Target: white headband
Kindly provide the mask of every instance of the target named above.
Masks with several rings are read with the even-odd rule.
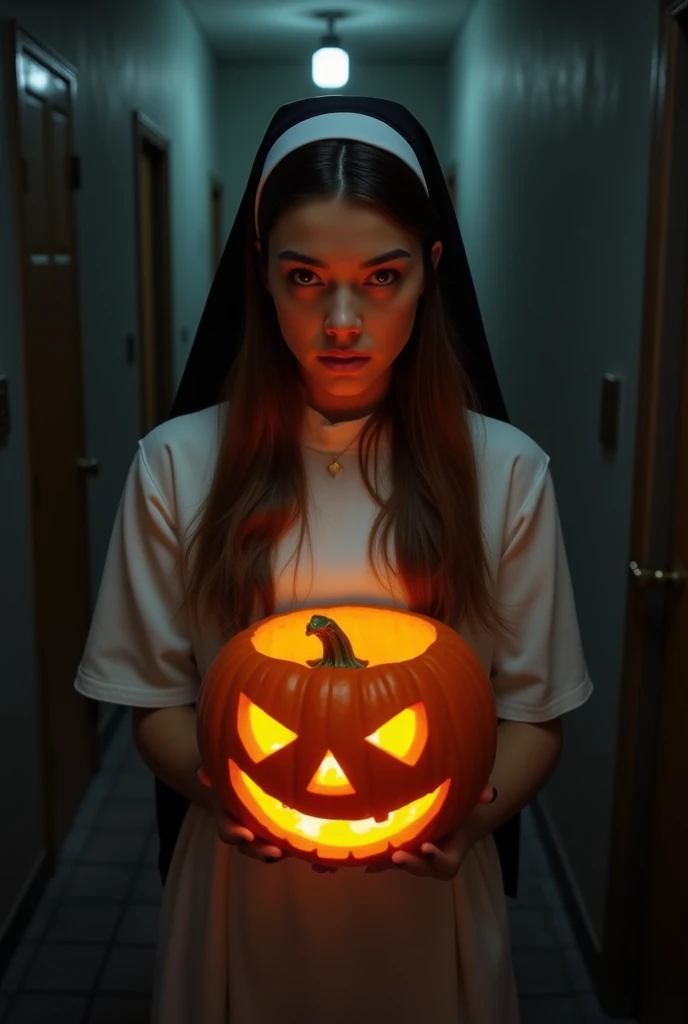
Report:
[[[430,194],[419,162],[413,149],[403,136],[384,122],[372,116],[353,112],[331,112],[312,117],[298,123],[284,132],[272,146],[266,158],[256,195],[254,211],[256,234],[258,234],[258,212],[261,194],[266,180],[274,168],[285,156],[304,145],[324,139],[344,138],[363,142],[391,152],[411,167],[422,181],[425,191]]]

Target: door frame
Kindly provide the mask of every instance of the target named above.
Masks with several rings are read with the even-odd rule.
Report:
[[[144,145],[152,146],[157,152],[162,164],[162,174],[159,183],[163,215],[160,227],[160,243],[161,277],[157,299],[158,326],[156,352],[156,360],[162,354],[162,373],[157,376],[164,390],[164,396],[160,396],[156,387],[156,397],[158,405],[163,398],[168,412],[172,404],[173,356],[171,263],[170,188],[170,142],[157,125],[140,110],[134,110],[132,114],[133,135],[135,228],[136,240],[135,265],[137,277],[137,292],[139,341],[138,354],[141,434],[145,420],[145,385],[143,351],[145,324],[142,282],[141,225],[141,211],[142,207],[139,172],[140,156]]]
[[[38,569],[35,539],[35,515],[33,499],[33,463],[29,422],[30,396],[29,369],[27,353],[26,294],[25,268],[27,253],[23,216],[23,167],[18,74],[19,53],[23,51],[68,83],[73,117],[78,91],[77,69],[38,35],[25,29],[17,19],[9,19],[6,23],[5,37],[7,60],[6,78],[11,138],[11,166],[15,196],[15,229],[17,264],[18,311],[21,378],[20,382],[25,424],[24,456],[27,468],[28,499],[29,553],[32,580],[31,589],[35,597]],[[32,643],[36,680],[36,699],[39,734],[38,750],[41,787],[43,837],[47,868],[52,873],[56,868],[59,851],[55,843],[55,808],[50,799],[53,790],[51,778],[50,728],[47,717],[47,702],[43,695],[44,681],[40,679],[41,643],[37,616],[35,607],[32,616]],[[83,451],[86,443],[83,366],[83,332],[80,311],[76,321],[76,342],[80,366],[79,392],[81,399],[81,446]],[[96,707],[93,702],[84,701],[86,716],[91,722],[91,777],[100,768],[100,754]],[[76,219],[76,204],[73,204],[73,260],[77,286],[77,302],[79,302],[80,260]],[[84,541],[85,574],[84,579],[86,606],[91,605],[89,564],[91,559],[87,535]],[[88,529],[87,496],[83,493],[84,521]],[[74,154],[74,138],[72,133],[70,149]]]
[[[688,87],[678,96],[677,82],[688,82],[688,67],[678,68],[677,61],[684,59],[679,41],[688,17],[688,0],[663,0],[657,11],[661,20],[653,79],[654,114],[652,131],[643,317],[630,559],[653,568],[669,569],[677,473],[676,469],[688,274],[688,218],[682,223],[679,213],[688,211],[688,144],[678,145],[677,121],[688,109]],[[640,1009],[652,850],[652,824],[656,790],[662,687],[672,595],[670,589],[639,588],[630,573],[619,710],[619,721],[606,908],[597,979],[598,996],[606,1012],[619,1016],[635,1016]]]

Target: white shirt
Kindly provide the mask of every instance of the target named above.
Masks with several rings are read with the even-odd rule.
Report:
[[[161,424],[140,442],[127,479],[115,521],[88,640],[75,684],[78,691],[97,700],[150,708],[195,703],[202,678],[223,642],[210,623],[199,632],[184,612],[181,556],[193,519],[210,486],[218,452],[223,406],[217,406]],[[570,577],[547,454],[530,438],[511,424],[470,413],[480,484],[482,517],[488,560],[495,582],[498,601],[515,629],[515,637],[460,631],[475,649],[492,680],[499,718],[535,722],[548,720],[585,703],[592,691],[581,643]],[[379,583],[366,561],[368,536],[377,511],[357,471],[357,441],[339,458],[343,468],[334,479],[327,471],[328,453],[339,453],[361,428],[366,418],[333,424],[307,406],[301,445],[314,506],[310,509],[314,562],[306,543],[294,582],[297,527],[279,543],[276,558],[276,613],[320,604],[361,603],[408,607],[392,576],[387,589]]]

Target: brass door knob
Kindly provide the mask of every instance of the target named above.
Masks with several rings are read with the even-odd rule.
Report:
[[[668,570],[655,570],[641,566],[636,561],[631,561],[629,567],[632,576],[639,587],[658,586],[679,587],[688,582],[688,572],[679,567]]]
[[[100,464],[97,458],[81,457],[77,459],[77,465],[80,472],[85,475],[93,476],[98,475]]]

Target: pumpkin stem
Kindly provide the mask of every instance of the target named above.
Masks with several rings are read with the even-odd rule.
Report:
[[[368,661],[358,659],[354,654],[350,640],[339,626],[332,619],[322,615],[314,615],[306,627],[306,635],[317,635],[323,645],[323,656],[319,659],[308,660],[307,664],[312,667],[362,668],[368,666]]]

